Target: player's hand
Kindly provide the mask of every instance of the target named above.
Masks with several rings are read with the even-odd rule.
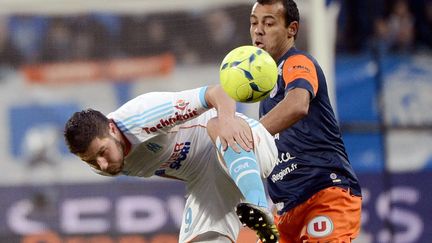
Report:
[[[218,117],[218,129],[217,133],[224,151],[230,146],[235,152],[240,153],[240,146],[244,150],[249,152],[253,147],[253,139],[250,127],[247,124],[244,120],[238,117],[226,117],[222,118]]]

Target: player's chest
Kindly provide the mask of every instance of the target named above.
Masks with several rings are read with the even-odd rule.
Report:
[[[151,176],[160,170],[172,170],[176,171],[181,170],[190,158],[193,157],[195,141],[187,137],[177,136],[162,136],[139,144],[127,158],[125,163],[124,172],[129,175],[147,177]]]

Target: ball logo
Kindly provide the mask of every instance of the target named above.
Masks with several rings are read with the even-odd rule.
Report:
[[[324,237],[330,235],[333,231],[334,226],[330,218],[325,216],[317,216],[310,221],[307,226],[307,232],[313,237]]]
[[[277,81],[277,66],[271,55],[259,48],[254,46],[241,46],[230,51],[224,58],[220,67],[220,83],[223,89],[230,97],[239,102],[251,103],[261,101],[267,97]]]

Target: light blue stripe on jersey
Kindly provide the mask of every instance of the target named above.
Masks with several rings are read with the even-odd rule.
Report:
[[[260,124],[259,123],[259,122],[255,120],[250,118],[246,118],[246,120],[250,127],[252,128]]]
[[[164,113],[153,113],[151,117],[141,118],[143,119],[139,120],[132,124],[126,125],[125,129],[133,129],[133,128],[145,125],[146,123],[150,123],[156,120],[163,119],[163,117],[167,116],[173,113],[173,109],[171,109]]]
[[[205,95],[207,91],[208,87],[206,86],[207,87],[202,87],[200,91],[199,96],[201,103],[204,108],[208,108],[208,106],[207,102],[205,98]]]
[[[171,102],[168,102],[145,111],[144,112],[130,117],[122,121],[121,122],[121,128],[128,129],[145,124],[147,122],[163,117],[172,113],[173,111],[173,107]]]
[[[172,102],[168,102],[154,107],[150,109],[145,111],[142,113],[131,116],[123,120],[123,123],[126,124],[133,122],[135,122],[130,120],[142,118],[144,116],[149,115],[147,114],[156,110],[159,110],[164,109],[170,107],[171,107]]]
[[[120,130],[121,132],[125,133],[129,133],[129,130],[125,127],[127,126],[124,126],[122,122],[117,120],[116,122],[115,120],[115,122],[117,126]]]

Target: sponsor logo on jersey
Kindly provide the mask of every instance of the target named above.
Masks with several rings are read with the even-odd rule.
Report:
[[[310,73],[311,72],[309,68],[307,66],[301,65],[295,65],[287,68],[288,72],[291,72],[295,70],[302,70],[308,72],[306,73]]]
[[[333,223],[329,217],[325,216],[317,216],[310,221],[307,226],[307,232],[313,237],[317,237],[317,238],[329,236],[333,231],[334,226]]]
[[[307,72],[308,73],[310,73],[311,72],[309,68],[307,66],[301,65],[296,65],[291,68],[293,69],[301,69]]]
[[[156,132],[160,129],[161,129],[165,127],[175,126],[177,121],[182,121],[190,119],[199,115],[197,109],[192,110],[188,108],[187,113],[183,114],[176,112],[173,117],[171,117],[167,119],[160,119],[159,123],[152,127],[143,127],[142,130],[149,134]]]
[[[272,182],[274,183],[283,179],[284,179],[285,176],[290,173],[297,169],[297,165],[298,164],[294,163],[292,164],[286,168],[283,169],[279,172],[272,175],[271,178]]]
[[[191,142],[185,142],[183,143],[177,143],[175,144],[173,152],[167,162],[165,162],[161,165],[160,169],[164,169],[169,168],[177,170],[182,166],[181,162],[187,159],[187,156],[189,152],[191,146]]]
[[[163,147],[160,145],[156,143],[150,142],[146,144],[147,149],[152,152],[156,154],[157,153],[161,151]]]
[[[291,160],[297,158],[293,156],[290,156],[292,155],[288,152],[284,153],[281,153],[277,160],[276,165],[280,165],[278,164],[289,162]]]
[[[337,174],[333,173],[330,174],[330,180],[331,178],[332,182],[336,184],[341,183],[341,179],[338,178]]]
[[[189,104],[189,102],[184,101],[186,100],[180,99],[176,101],[176,105],[174,107],[177,109],[182,110],[182,111],[186,109],[186,108]]]
[[[284,179],[285,176],[290,173],[297,169],[298,165],[297,163],[293,163],[282,169],[277,173],[273,174],[271,177],[272,182],[276,182]],[[280,153],[276,162],[276,166],[277,166],[283,163],[287,163],[291,160],[295,159],[297,157],[292,156],[289,152],[284,152],[286,153]]]

